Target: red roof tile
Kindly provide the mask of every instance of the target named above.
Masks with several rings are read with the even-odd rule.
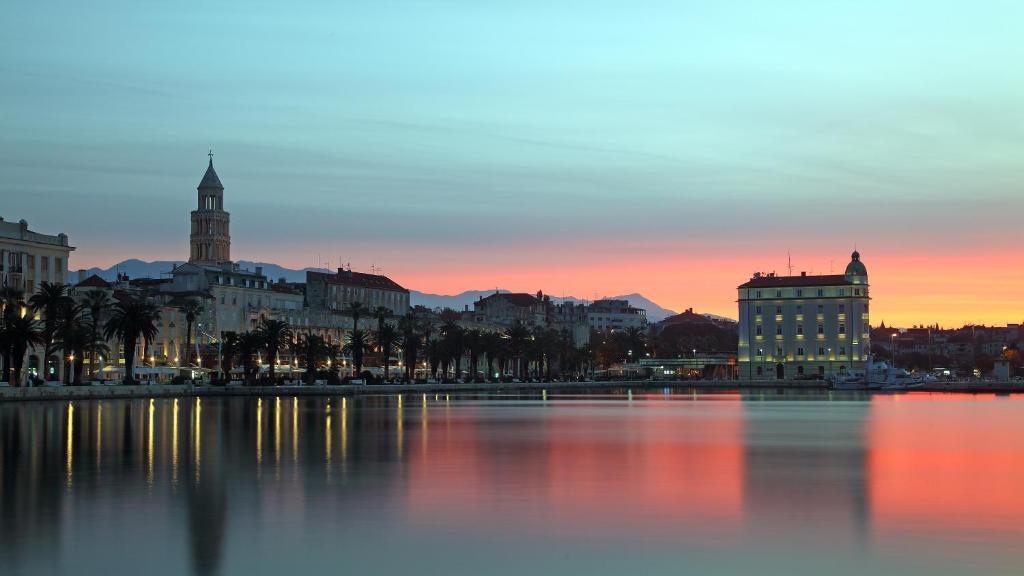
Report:
[[[110,288],[111,284],[104,280],[96,274],[94,274],[75,285],[76,288]]]
[[[341,270],[336,274],[329,274],[311,271],[307,272],[307,282],[312,281],[321,281],[331,284],[347,286],[407,292],[409,291],[386,276],[361,273],[347,270]]]

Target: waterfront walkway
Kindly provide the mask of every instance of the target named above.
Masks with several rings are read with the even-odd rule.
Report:
[[[0,401],[61,400],[124,398],[274,396],[348,396],[394,394],[424,394],[482,392],[513,393],[536,391],[561,392],[631,389],[719,390],[772,389],[827,390],[829,385],[821,381],[785,381],[774,380],[752,381],[723,380],[663,381],[637,381],[490,383],[454,383],[355,385],[216,386],[183,384],[69,386],[45,386],[29,388],[0,387]],[[1024,382],[959,381],[935,383],[915,391],[985,393],[1024,392]]]

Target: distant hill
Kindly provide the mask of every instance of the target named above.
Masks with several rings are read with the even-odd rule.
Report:
[[[185,261],[159,261],[147,262],[136,259],[129,259],[115,264],[108,268],[91,268],[85,271],[85,277],[95,274],[108,281],[114,281],[118,273],[126,274],[131,278],[158,278],[168,275],[174,267]],[[420,305],[430,308],[450,308],[456,310],[461,310],[483,297],[493,294],[496,290],[468,290],[455,295],[440,295],[410,290],[410,300],[412,305]],[[291,269],[271,263],[247,261],[237,261],[243,269],[254,270],[257,266],[262,267],[264,273],[272,282],[282,278],[289,282],[305,282],[306,271],[330,272],[321,268],[304,268],[300,270]],[[607,299],[627,300],[632,306],[646,310],[649,322],[658,322],[676,314],[673,310],[667,309],[638,293],[607,297]],[[551,297],[554,301],[585,302],[590,301],[574,297]],[[501,288],[498,292],[510,292]],[[77,278],[73,276],[72,280],[77,282]],[[709,315],[712,318],[720,318]]]
[[[95,274],[106,280],[111,281],[115,280],[118,273],[128,274],[129,278],[158,278],[169,273],[175,267],[185,262],[183,261],[159,261],[147,262],[136,259],[130,259],[115,264],[108,268],[90,268],[85,271],[85,277]],[[304,268],[300,270],[289,269],[275,264],[249,261],[237,261],[242,269],[254,270],[258,266],[263,268],[263,272],[272,282],[284,277],[289,282],[304,282],[307,271],[328,272],[324,269],[314,268]]]

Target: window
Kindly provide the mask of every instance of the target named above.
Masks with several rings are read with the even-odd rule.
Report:
[[[802,314],[803,312],[803,310],[802,305],[797,305],[796,310],[797,314]]]
[[[802,290],[798,289],[796,292],[796,296],[798,297],[802,297]]]
[[[797,369],[797,374],[799,375],[803,375],[804,373],[804,367],[802,366],[798,366]]]
[[[755,307],[755,313],[757,314],[761,314],[762,312],[762,307],[759,305]]]
[[[781,315],[783,310],[782,311],[782,306],[776,306],[776,314]]]
[[[776,328],[776,335],[780,336],[783,335],[783,329],[782,325],[777,325]]]
[[[841,288],[839,290],[839,295],[840,297],[845,296],[845,289]]]
[[[845,346],[839,348],[839,354],[840,356],[844,356],[846,355],[846,351]]]
[[[776,298],[781,298],[782,296],[782,292],[781,290],[777,290],[776,293]]]
[[[824,290],[822,289],[818,289],[817,292],[817,296],[819,297],[823,297],[824,295]]]
[[[782,358],[784,355],[782,348],[783,347],[777,347],[776,352],[776,356]]]
[[[838,311],[840,314],[844,314],[845,312],[845,304],[839,304]]]
[[[861,291],[859,288],[855,288],[854,290],[854,294],[855,296],[859,296],[861,295]]]
[[[35,256],[30,254],[28,255],[27,256],[27,268],[30,273],[35,271]]]
[[[763,348],[758,348],[757,350],[757,354],[755,354],[759,357],[763,357],[764,356],[764,352]]]
[[[822,324],[818,324],[817,327],[817,334],[822,335],[824,334],[824,325]]]
[[[824,307],[822,304],[818,304],[817,307],[817,313],[822,315]]]
[[[805,348],[799,347],[797,349],[797,355],[800,356],[804,356],[804,349]]]
[[[763,374],[763,367],[759,366],[758,366],[756,370],[756,372],[758,376],[762,376]]]
[[[761,336],[762,334],[762,327],[759,323],[757,326],[756,324],[756,335]]]
[[[818,350],[817,355],[822,357],[825,356],[825,351],[824,347],[819,347]]]
[[[797,335],[803,335],[803,328],[802,324],[798,324],[796,328],[796,331]]]
[[[868,303],[864,303],[863,305],[863,309],[864,313],[867,313],[869,308]]]
[[[844,323],[840,323],[838,327],[838,333],[840,334],[844,334],[846,333],[845,329],[845,325]]]
[[[41,270],[43,272],[48,272],[49,270],[49,258],[46,256],[41,256],[40,258]]]
[[[761,298],[762,296],[762,295],[761,291],[756,291],[756,298]]]

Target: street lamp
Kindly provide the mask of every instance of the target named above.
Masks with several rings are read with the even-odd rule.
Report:
[[[896,342],[897,334],[893,333],[891,336],[892,360],[892,368],[895,368],[896,358]]]

